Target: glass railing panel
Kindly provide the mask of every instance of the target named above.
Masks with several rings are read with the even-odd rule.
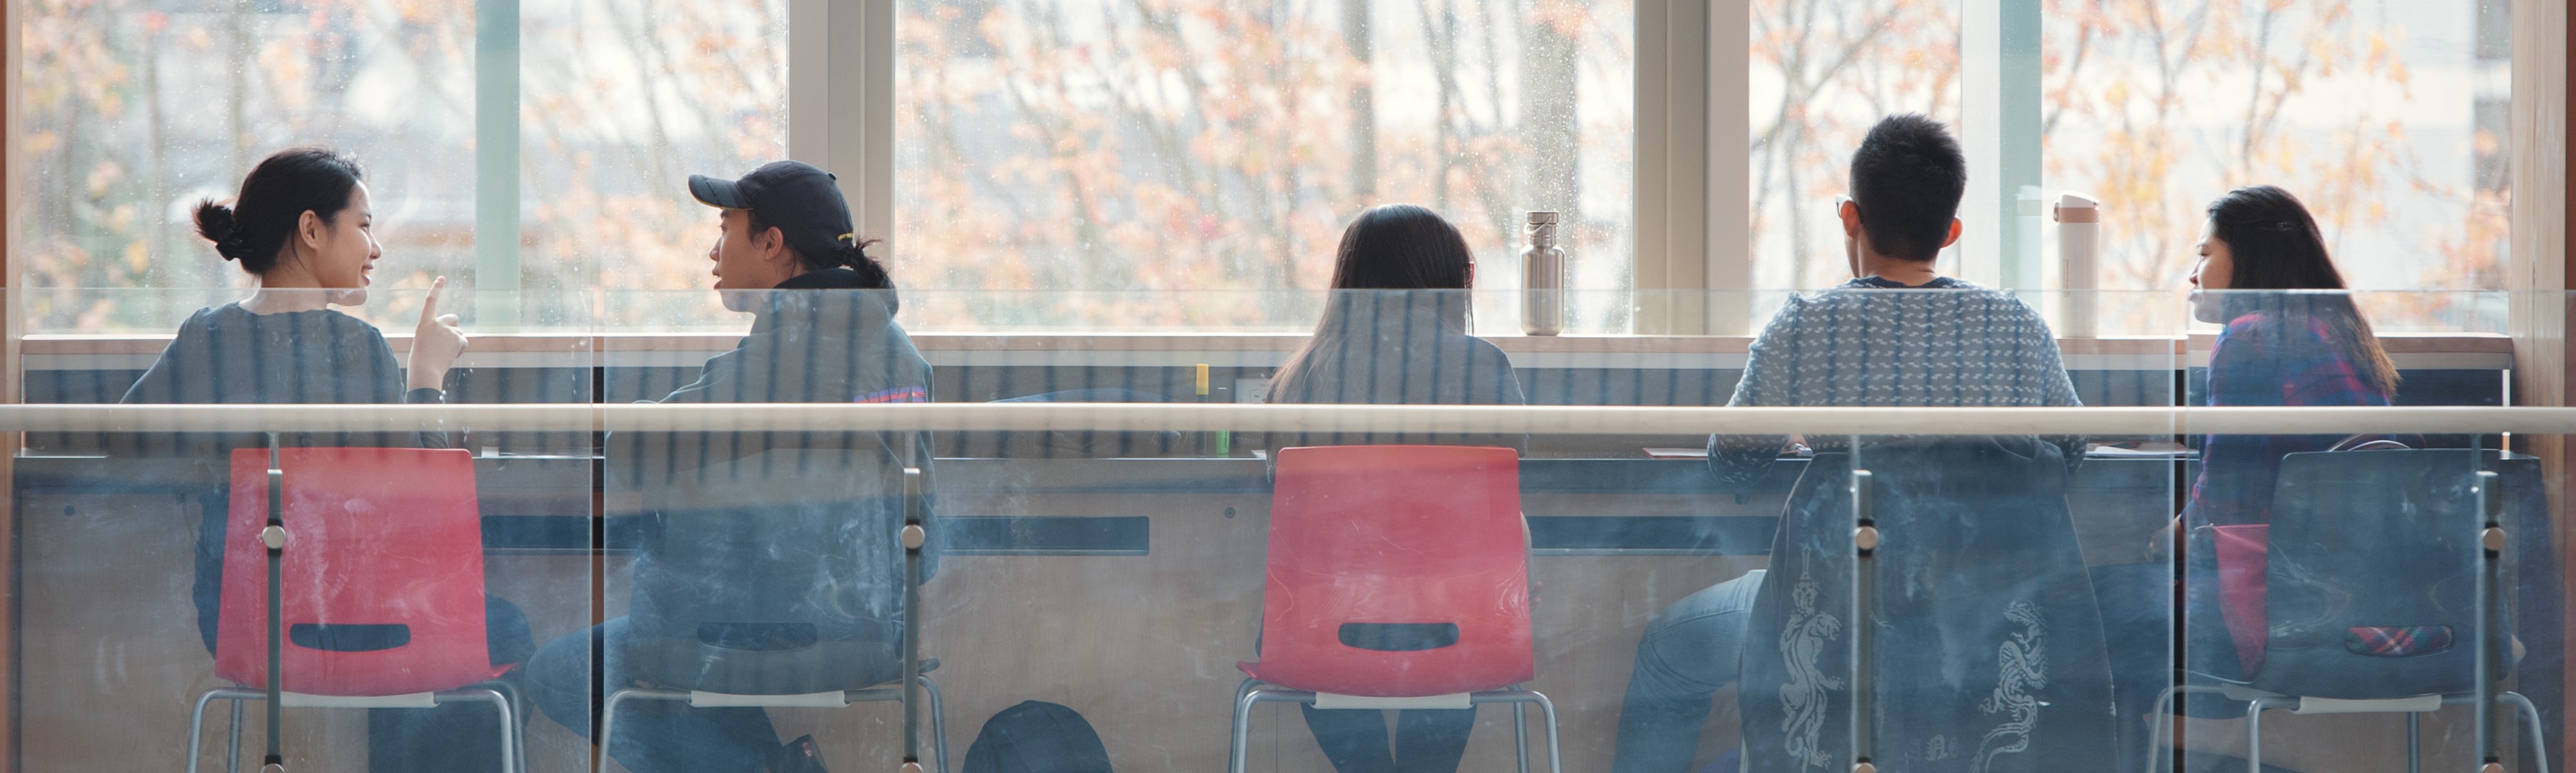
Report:
[[[374,315],[393,303],[257,313],[230,304],[246,292],[127,292],[103,294],[132,315],[83,334],[38,333],[20,344],[29,403],[135,403],[74,412],[41,431],[13,432],[12,496],[19,509],[42,507],[47,518],[18,518],[16,687],[28,704],[20,762],[34,769],[187,765],[192,718],[204,719],[197,751],[206,770],[223,766],[228,748],[255,767],[267,745],[263,531],[271,444],[279,446],[283,689],[334,699],[290,699],[277,726],[288,765],[360,769],[373,758],[474,770],[523,753],[532,769],[578,770],[590,757],[578,738],[505,722],[489,699],[500,695],[520,721],[537,712],[539,688],[528,681],[535,644],[589,627],[594,616],[590,337],[573,333],[470,342],[441,378],[408,378],[436,364],[410,358],[421,299],[390,313],[412,319],[398,326]],[[418,419],[443,408],[402,402],[541,404],[504,419]],[[591,653],[584,645],[559,664],[574,682],[586,680]],[[440,692],[438,708],[406,708],[386,695]],[[448,294],[472,327],[476,297]],[[331,415],[262,413],[269,408],[331,408]],[[200,716],[191,702],[215,694]]]
[[[2563,679],[2558,648],[2562,602],[2516,603],[2519,598],[2554,598],[2562,585],[2551,550],[2512,545],[2490,559],[2480,543],[2491,519],[2523,527],[2503,532],[2553,543],[2538,459],[2472,441],[2452,444],[2433,434],[2357,432],[2386,440],[2343,443],[2345,434],[2251,434],[2241,430],[2202,436],[2202,458],[2182,518],[2178,742],[2186,767],[2243,767],[2245,758],[2297,770],[2390,766],[2414,758],[2427,768],[2474,767],[2483,761],[2475,708],[2482,691],[2533,685],[2556,717]],[[2528,761],[2526,730],[2500,724],[2492,746],[2503,759]],[[2511,706],[2496,721],[2517,722]]]
[[[2363,293],[2226,291],[2196,294],[2186,301],[2194,321],[2188,404],[2234,408],[2363,408],[2334,420],[2296,424],[2297,410],[2233,415],[2239,423],[2191,433],[2199,459],[2188,468],[2178,528],[2178,710],[2153,727],[2180,729],[2161,761],[2178,755],[2185,769],[2242,769],[2249,758],[2286,769],[2347,769],[2417,764],[2432,768],[2477,766],[2489,752],[2533,770],[2514,739],[2529,737],[2507,725],[2482,745],[2475,707],[2484,686],[2511,683],[2524,661],[2534,668],[2521,682],[2557,685],[2558,601],[2548,602],[2544,657],[2531,661],[2514,619],[2519,588],[2559,588],[2555,555],[2543,548],[2527,571],[2503,552],[2490,562],[2479,542],[2490,517],[2523,523],[2531,534],[2549,534],[2544,475],[2527,438],[2485,427],[2389,427],[2369,415],[2387,405],[2504,405],[2509,398],[2512,348],[2485,345],[2502,338],[2510,299],[2495,293]]]
[[[918,727],[925,758],[946,739],[952,765],[1034,699],[1079,712],[1121,769],[1212,770],[1241,747],[1252,770],[1326,770],[1381,729],[1482,770],[1515,764],[1512,706],[1481,704],[1471,720],[1413,701],[1411,724],[1341,700],[1314,725],[1294,706],[1265,700],[1248,713],[1242,746],[1228,737],[1246,663],[1287,692],[1417,692],[1439,652],[1475,639],[1457,608],[1384,607],[1372,618],[1302,623],[1274,602],[1361,587],[1362,601],[1412,598],[1499,566],[1525,568],[1490,595],[1525,613],[1526,669],[1505,683],[1432,685],[1462,693],[1516,685],[1548,696],[1571,768],[1653,759],[1691,767],[1782,750],[1848,763],[1856,699],[1869,696],[1870,753],[1878,761],[2037,760],[2081,744],[2136,769],[2180,746],[2186,766],[2243,765],[2244,702],[2196,694],[2158,731],[2156,697],[2240,650],[2214,566],[2222,554],[2189,515],[2274,489],[2310,436],[2400,434],[2410,449],[2326,452],[2332,464],[2429,454],[2408,476],[2477,481],[2510,535],[2547,535],[2545,434],[2490,425],[2375,425],[2375,414],[2206,415],[2169,410],[2237,393],[2239,339],[2165,334],[2046,335],[2009,325],[1996,354],[1961,357],[1920,342],[1977,331],[1898,313],[1884,329],[1826,324],[1810,339],[1786,296],[1701,297],[1768,314],[1753,336],[1466,335],[1485,299],[1460,291],[1316,296],[1311,317],[1242,330],[1147,327],[1112,333],[1050,323],[892,336],[934,292],[757,295],[747,315],[699,292],[587,295],[603,317],[706,322],[481,333],[444,382],[461,402],[559,404],[565,413],[456,413],[444,426],[469,460],[486,590],[526,613],[532,769],[581,769],[603,685],[736,694],[717,717],[767,717],[759,732],[666,730],[654,722],[714,709],[647,705],[620,719],[610,757],[640,765],[705,748],[775,748],[808,734],[834,767],[897,762],[904,754],[903,713],[897,698],[910,633],[944,719]],[[35,426],[18,458],[25,691],[68,708],[57,720],[184,738],[186,710],[124,698],[214,685],[219,671],[192,629],[196,529],[223,474],[201,448],[174,446],[183,418],[120,414],[123,424]],[[2466,316],[2381,338],[2405,405],[2501,404],[2512,355],[2493,319]],[[25,347],[28,394],[71,403],[70,384],[121,397],[168,345],[145,322],[176,328],[220,293],[135,302],[170,310],[92,339],[41,332]],[[2557,646],[2555,550],[2544,543],[2500,566],[2507,684],[2556,722]],[[2264,759],[2296,769],[2382,765],[2402,755],[2403,717],[2266,715]],[[287,713],[294,760],[355,765],[375,742],[355,712],[297,707]],[[2332,524],[2395,500],[2419,514],[2458,508],[2459,492],[2364,495],[2399,476],[2370,475],[2290,501]],[[2457,706],[2422,717],[2423,758],[2444,766],[2475,756],[2475,728]],[[1800,309],[1951,304],[1960,296],[1893,290],[1802,294]],[[99,633],[160,648],[101,683]],[[2300,537],[2339,558],[2389,547],[2347,527]],[[1377,677],[1349,660],[1299,672],[1302,644],[1398,664]],[[1302,589],[1286,560],[1320,557],[1337,583]],[[2121,300],[2180,321],[2194,308],[2178,293]],[[1862,599],[1857,517],[1880,529]],[[97,574],[132,567],[126,545],[154,551],[148,581]],[[1445,562],[1499,528],[1501,559]],[[2304,584],[2308,596],[2377,595],[2358,581]],[[786,697],[846,689],[863,702],[847,709]],[[1541,711],[1525,714],[1531,756],[1547,757]],[[2045,322],[2065,297],[2007,299]],[[81,751],[45,740],[30,759],[78,761]],[[2049,350],[2026,380],[1987,377]],[[923,554],[907,565],[906,522],[924,526]],[[1483,467],[1453,459],[1461,448],[1499,449]],[[319,424],[279,414],[276,427],[309,436]],[[411,426],[365,425],[354,432],[414,437]],[[2523,731],[2498,724],[2508,762]],[[170,612],[103,617],[92,607]],[[2039,410],[2072,402],[2112,411]]]

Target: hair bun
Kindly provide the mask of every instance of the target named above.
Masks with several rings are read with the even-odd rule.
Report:
[[[211,200],[203,200],[195,210],[195,219],[199,235],[213,243],[222,259],[232,261],[241,261],[250,250],[239,229],[235,211],[229,207],[215,203]]]

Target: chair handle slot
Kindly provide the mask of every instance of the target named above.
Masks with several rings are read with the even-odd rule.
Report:
[[[1434,650],[1456,645],[1460,638],[1460,628],[1454,623],[1342,623],[1338,629],[1338,639],[1343,645],[1358,649],[1391,652],[1405,652]]]
[[[410,626],[403,624],[331,624],[297,623],[288,627],[288,640],[297,647],[314,650],[337,652],[370,652],[396,649],[411,643],[412,633]]]

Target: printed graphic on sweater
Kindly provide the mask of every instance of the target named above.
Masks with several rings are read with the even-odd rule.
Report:
[[[918,386],[910,386],[872,392],[854,397],[853,402],[858,403],[919,403],[930,402],[926,387]]]

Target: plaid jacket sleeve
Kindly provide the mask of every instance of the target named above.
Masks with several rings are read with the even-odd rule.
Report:
[[[2335,347],[2322,322],[2311,319],[2282,320],[2271,315],[2249,315],[2232,322],[2215,340],[2207,375],[2207,406],[2388,406],[2390,397],[2370,383],[2354,361]],[[2195,479],[2186,514],[2189,525],[2267,523],[2273,488],[2283,455],[2325,450],[2341,439],[2334,436],[2294,435],[2210,435],[2204,439],[2199,473]]]

